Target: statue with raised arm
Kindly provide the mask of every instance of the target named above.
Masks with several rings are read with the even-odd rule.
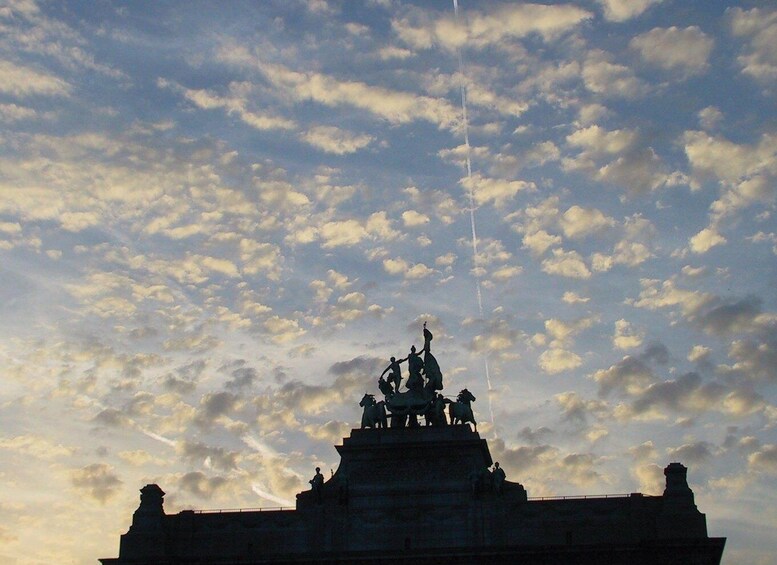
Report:
[[[424,345],[423,351],[424,355],[424,370],[427,380],[426,386],[429,390],[434,391],[442,390],[443,386],[442,381],[442,374],[438,362],[431,352],[430,347],[433,335],[426,327],[426,321],[423,325]]]
[[[399,392],[399,388],[402,379],[400,363],[408,360],[407,358],[397,361],[393,355],[390,359],[390,364],[380,375],[381,379],[388,371],[389,373],[388,378],[384,381],[393,385],[394,392]],[[385,393],[382,387],[381,391]]]

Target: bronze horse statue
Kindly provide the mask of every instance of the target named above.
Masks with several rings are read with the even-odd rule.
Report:
[[[361,429],[368,428],[387,428],[387,418],[384,400],[376,403],[374,396],[370,394],[365,394],[359,404],[363,409],[361,424]]]
[[[451,424],[454,425],[458,423],[464,424],[470,421],[474,426],[474,430],[477,431],[477,426],[472,409],[470,404],[477,399],[465,388],[459,393],[455,402],[450,402],[449,411]]]

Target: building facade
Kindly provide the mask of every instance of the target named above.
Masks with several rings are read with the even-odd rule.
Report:
[[[103,565],[175,564],[354,563],[450,563],[599,564],[719,564],[726,538],[708,538],[705,515],[698,511],[682,464],[673,462],[665,468],[666,488],[660,497],[635,493],[623,496],[529,499],[523,486],[491,472],[492,461],[486,441],[467,425],[444,425],[353,430],[337,447],[342,461],[332,478],[298,495],[295,510],[207,512],[184,511],[171,515],[164,514],[162,488],[146,484],[128,532],[121,536],[119,557],[100,559]]]

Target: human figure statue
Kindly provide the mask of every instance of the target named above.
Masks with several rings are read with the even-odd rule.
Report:
[[[322,501],[322,495],[324,480],[324,476],[321,474],[319,466],[315,468],[316,473],[314,476],[309,482],[310,483],[316,499],[316,502],[320,504]]]
[[[381,377],[391,370],[386,381],[387,382],[393,384],[394,391],[399,393],[399,389],[402,378],[401,373],[400,363],[408,360],[408,358],[402,359],[398,361],[392,356],[390,359],[390,365],[382,372]]]
[[[495,494],[500,495],[502,494],[504,484],[506,477],[504,470],[500,466],[498,462],[495,462],[493,471],[491,472],[494,490]]]
[[[407,356],[409,376],[405,386],[408,390],[415,391],[421,391],[424,386],[424,381],[421,373],[424,367],[424,363],[420,356],[420,354],[416,352],[415,346],[411,346],[410,354]]]
[[[424,355],[424,370],[427,380],[426,387],[430,390],[435,391],[442,390],[443,386],[442,381],[442,374],[437,361],[430,351],[430,345],[434,335],[426,328],[426,321],[423,325],[424,345],[423,349]]]

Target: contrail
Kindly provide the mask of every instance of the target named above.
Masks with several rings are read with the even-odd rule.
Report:
[[[482,320],[484,313],[480,280],[480,272],[478,268],[478,242],[475,215],[475,206],[472,182],[471,150],[469,141],[468,128],[467,95],[462,50],[459,46],[457,52],[460,80],[460,89],[464,137],[468,193],[473,256],[473,262],[475,269],[476,293],[479,315]],[[492,390],[487,352],[484,356],[485,375],[488,389],[488,404],[494,438],[498,438],[496,428],[491,396]],[[457,23],[459,18],[459,11],[458,0],[453,0],[454,13]]]

